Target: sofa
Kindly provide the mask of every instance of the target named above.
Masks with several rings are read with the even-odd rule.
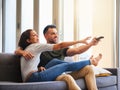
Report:
[[[0,53],[0,90],[68,90],[67,85],[64,81],[55,81],[39,82],[35,82],[25,83],[25,82],[23,83],[22,81],[20,69],[20,56],[16,55],[15,55],[12,53]],[[101,90],[120,90],[120,69],[118,68],[105,68],[108,70],[112,73],[112,75],[105,77],[96,77],[96,81],[98,89]],[[76,80],[77,84],[81,87],[82,90],[88,90],[86,89],[86,85],[83,77],[82,79],[80,79]]]

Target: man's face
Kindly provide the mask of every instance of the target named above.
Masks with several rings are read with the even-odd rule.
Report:
[[[47,32],[44,34],[46,35],[44,35],[47,42],[48,43],[53,44],[58,43],[58,34],[56,28],[49,28]]]

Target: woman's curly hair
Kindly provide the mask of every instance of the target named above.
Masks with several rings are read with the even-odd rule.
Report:
[[[32,30],[33,29],[28,29],[22,33],[20,39],[18,43],[18,46],[22,48],[24,50],[27,46],[31,44],[32,43],[28,43],[27,40],[28,39],[30,39],[30,33]]]

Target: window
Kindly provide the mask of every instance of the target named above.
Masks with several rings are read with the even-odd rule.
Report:
[[[4,42],[2,43],[3,45],[2,50],[3,48],[3,52],[13,52],[15,50],[16,46],[16,0],[3,0],[4,4],[4,18],[3,16],[4,21],[3,25],[4,27],[2,28],[4,28],[3,32],[4,30],[3,39]]]
[[[0,45],[0,51],[5,52],[14,52],[14,50],[15,50],[17,46],[16,46],[18,43],[19,37],[21,33],[22,32],[27,29],[33,29],[33,25],[34,27],[36,23],[35,20],[37,19],[33,16],[38,13],[34,13],[35,8],[34,3],[36,1],[32,0],[22,0],[18,1],[14,0],[3,0],[3,8],[4,6],[3,11],[3,24],[2,23],[3,29],[3,33],[1,29],[0,30],[0,35],[1,33],[0,38],[1,36]],[[43,36],[41,36],[43,31],[42,31],[45,26],[49,24],[52,24],[52,16],[53,18],[52,11],[52,0],[39,0],[39,2],[41,3],[37,4],[40,8],[38,12],[39,12],[40,18],[38,18],[40,23],[39,28],[40,26],[40,30],[37,32],[40,32],[41,35],[39,35],[43,38],[40,38],[41,42],[44,42],[45,41]],[[3,9],[0,8],[0,12],[2,12],[1,10]],[[2,14],[0,13],[0,17],[1,17]],[[20,10],[18,11],[16,13],[16,10]],[[0,19],[0,23],[2,20],[1,20],[2,18]],[[15,7],[17,6],[18,8]],[[16,38],[17,35],[17,40]],[[2,4],[1,2],[0,4]],[[16,5],[17,4],[19,5]],[[38,22],[37,23],[38,25]]]
[[[0,52],[2,52],[2,0],[0,0]]]
[[[64,6],[63,11],[63,38],[64,36],[63,41],[73,41],[74,39],[74,0],[64,0],[64,4],[63,8]],[[68,4],[68,2],[69,2],[69,3]]]
[[[21,9],[22,7],[21,21],[21,30],[22,32],[26,30],[27,29],[31,29],[29,28],[33,29],[33,0],[22,0]]]
[[[19,14],[20,19],[18,20],[19,19],[16,20],[16,6],[16,1],[18,5],[19,4],[17,0],[0,0],[3,1],[3,4],[2,11],[0,7],[0,26],[2,22],[2,26],[0,28],[0,51],[7,52],[13,52],[16,48],[16,37],[16,33],[18,35],[25,30],[29,28],[35,28],[37,25],[37,31],[39,32],[40,40],[40,41],[45,43],[46,42],[43,35],[43,30],[46,25],[51,24],[56,24],[58,28],[58,32],[60,37],[60,41],[67,41],[78,40],[83,38],[87,36],[101,36],[101,35],[105,37],[99,45],[80,55],[79,54],[77,59],[76,57],[76,60],[85,59],[89,59],[85,57],[90,57],[92,53],[96,56],[99,52],[103,54],[103,59],[101,60],[106,60],[106,62],[102,62],[101,61],[100,66],[105,67],[114,67],[118,66],[119,60],[118,61],[119,57],[118,52],[120,52],[116,49],[120,49],[118,45],[120,40],[116,40],[120,37],[119,34],[119,8],[119,0],[42,0],[36,1],[40,3],[36,7],[40,9],[35,11],[35,0],[20,0],[20,4],[22,4],[18,6],[21,8],[17,10],[20,10],[20,14],[17,13],[18,16]],[[17,26],[16,22],[20,21],[20,29],[19,32],[16,28]],[[39,16],[38,20],[36,21],[37,18],[34,17],[38,15]],[[117,15],[117,20],[116,18]],[[116,30],[117,27],[117,32]],[[117,38],[116,36],[117,33]],[[112,42],[115,41],[117,42]]]
[[[39,29],[40,41],[44,43],[46,43],[46,41],[43,35],[43,30],[47,25],[52,24],[52,21],[53,17],[52,19],[53,15],[53,9],[52,11],[53,7],[53,3],[52,5],[53,1],[54,0],[39,0],[40,5],[39,3],[40,7],[39,8],[39,18],[40,16],[39,20],[40,26],[39,24]]]

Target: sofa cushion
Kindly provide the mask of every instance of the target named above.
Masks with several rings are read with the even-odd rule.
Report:
[[[115,75],[111,76],[101,77],[96,77],[96,79],[97,87],[100,88],[111,86],[113,86],[117,84],[117,76],[113,76]],[[82,88],[80,89],[85,89],[86,85],[85,84],[85,80],[83,79],[80,79],[76,80],[77,84]]]
[[[97,82],[96,82],[98,87],[103,87],[115,85],[117,84],[117,76],[109,76],[105,77],[99,77],[97,78]]]
[[[37,82],[31,83],[33,82],[27,83],[16,83],[10,82],[12,83],[8,82],[0,82],[0,90],[67,90],[66,83],[63,81],[50,81],[46,82]]]
[[[39,90],[37,89],[42,90],[67,90],[66,84],[67,85],[64,81],[54,81],[42,82],[38,82],[30,83],[32,82],[28,83],[21,83],[7,82],[2,82],[4,81],[0,82],[0,90],[15,90],[13,89],[20,90]],[[101,88],[98,90],[118,90],[114,88],[118,88],[114,85],[116,85],[116,76],[109,76],[107,77],[97,77],[97,84],[98,88]],[[82,90],[86,90],[85,87],[86,87],[84,79],[79,79],[75,81],[77,82],[77,83],[81,88]],[[108,88],[112,88],[111,87],[115,89],[110,89]],[[108,89],[106,89],[107,87]]]
[[[116,88],[118,87],[115,85],[114,86],[110,86],[102,88],[99,88],[99,90],[120,90]]]
[[[102,88],[104,87],[113,86],[117,84],[117,76],[108,76],[106,77],[97,77],[96,79],[97,87],[99,88],[103,87]],[[85,80],[83,79],[80,79],[76,80],[77,84],[82,88],[80,89],[85,89],[86,85],[85,84]]]
[[[12,54],[6,54],[2,53],[1,55],[0,53],[0,81],[6,81],[21,82],[22,81],[21,77],[20,68],[20,60],[19,59],[20,57],[16,55]]]

